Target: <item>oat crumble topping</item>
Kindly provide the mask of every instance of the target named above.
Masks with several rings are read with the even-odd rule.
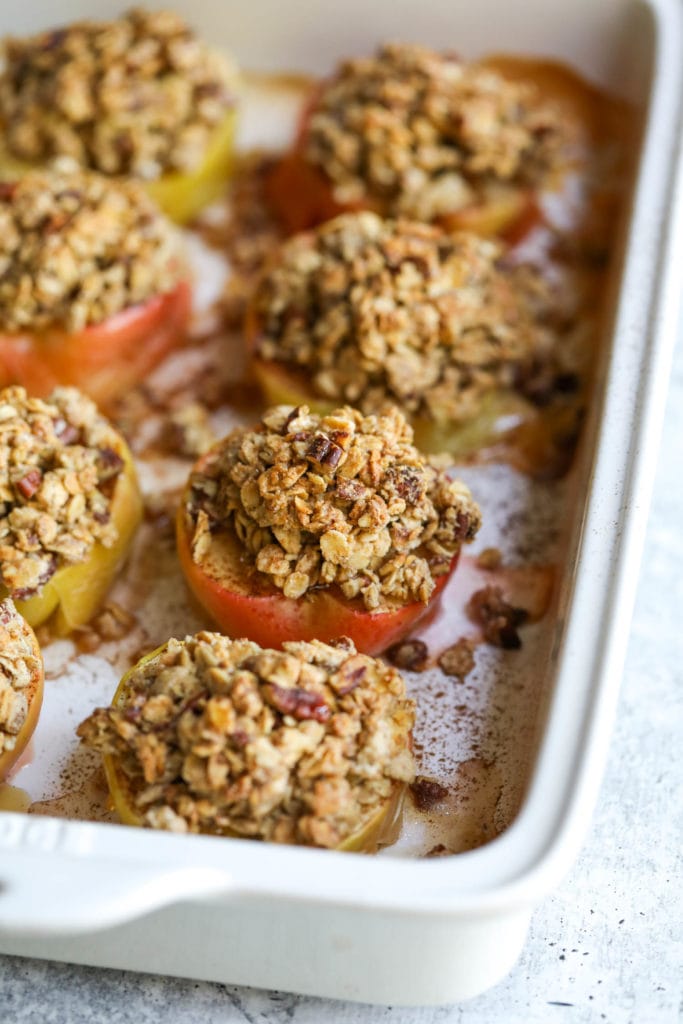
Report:
[[[59,327],[75,332],[174,288],[183,274],[178,235],[138,183],[110,180],[94,173],[80,170],[71,160],[58,160],[50,169],[30,171],[17,182],[0,183],[0,330],[11,332]]]
[[[475,415],[485,394],[493,389],[513,386],[525,370],[552,350],[552,335],[542,316],[544,283],[531,267],[503,267],[498,245],[468,233],[448,234],[440,228],[406,221],[383,221],[373,213],[345,214],[310,234],[299,235],[284,244],[276,262],[261,280],[252,302],[257,329],[257,355],[264,360],[279,362],[293,370],[305,371],[307,386],[326,399],[351,402],[368,413],[390,400],[412,415],[421,414],[442,421],[462,421]]]
[[[236,71],[229,60],[200,41],[177,13],[132,9],[114,22],[84,21],[28,38],[8,38],[4,44],[5,68],[0,80],[0,118],[4,123],[4,142],[15,156],[30,161],[43,161],[57,155],[68,155],[84,165],[110,175],[128,174],[154,180],[167,171],[191,171],[201,162],[213,133],[235,103]]]
[[[343,204],[375,199],[386,213],[430,221],[476,202],[482,186],[498,183],[535,184],[548,172],[571,141],[572,130],[565,113],[544,99],[533,83],[510,81],[485,66],[463,63],[455,54],[441,54],[416,45],[394,44],[381,47],[374,56],[345,61],[317,97],[304,145],[305,158],[322,170],[332,182],[336,200]]]
[[[171,639],[156,657],[132,671],[125,699],[117,707],[97,709],[77,730],[85,744],[114,758],[135,808],[147,826],[179,832],[227,832],[279,842],[335,847],[364,828],[393,794],[397,784],[411,783],[415,771],[409,742],[415,714],[398,671],[358,652],[347,638],[331,646],[318,641],[285,643],[282,651],[266,650],[247,640],[232,640],[215,633],[203,632],[182,641]]]
[[[63,566],[85,561],[96,542],[110,548],[118,538],[117,528],[111,519],[111,502],[117,479],[123,468],[119,436],[88,398],[73,388],[57,388],[47,400],[30,398],[22,387],[12,387],[0,391],[0,582],[14,599],[26,599],[41,591],[44,584]]]
[[[0,755],[15,748],[17,737],[27,719],[31,684],[42,670],[42,666],[37,647],[29,626],[17,612],[11,600],[7,598],[0,603]]]
[[[201,565],[210,551],[215,532],[233,531],[257,571],[288,598],[300,598],[311,589],[336,585],[347,599],[359,598],[370,611],[382,605],[429,601],[437,577],[447,572],[462,543],[472,539],[480,526],[480,512],[467,487],[431,466],[412,443],[412,430],[398,409],[367,417],[347,406],[322,417],[305,407],[279,406],[267,411],[257,429],[237,429],[212,450],[201,467],[191,474],[186,510],[193,560]]]

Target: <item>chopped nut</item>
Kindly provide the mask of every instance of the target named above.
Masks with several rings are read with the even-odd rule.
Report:
[[[443,801],[449,793],[448,789],[440,783],[435,780],[427,778],[423,776],[418,776],[410,787],[414,802],[417,808],[422,811],[426,811],[430,810],[437,804]]]
[[[304,141],[304,156],[331,180],[337,201],[348,204],[374,200],[385,215],[407,215],[426,222],[473,204],[485,189],[511,182],[522,184],[536,183],[554,167],[577,133],[565,110],[546,100],[534,83],[507,79],[484,65],[466,64],[451,53],[440,54],[416,45],[394,44],[381,47],[375,56],[346,60],[317,95]]]
[[[170,640],[154,658],[136,667],[129,678],[125,706],[97,709],[77,730],[84,743],[114,757],[118,770],[124,774],[135,809],[148,826],[188,832],[229,832],[276,841],[335,847],[361,830],[392,797],[396,786],[411,782],[415,771],[409,743],[415,714],[398,671],[357,652],[349,641],[335,647],[316,641],[283,644],[283,651],[262,650],[256,644],[204,632],[183,641]]]
[[[488,586],[474,593],[470,599],[467,610],[473,620],[482,627],[485,639],[492,645],[507,649],[517,649],[521,647],[521,641],[517,629],[529,618],[526,609],[512,607],[504,598],[501,588],[497,586]]]
[[[178,282],[183,269],[176,231],[159,212],[140,185],[122,180],[112,181],[77,167],[64,159],[48,169],[27,171],[16,184],[11,199],[0,199],[0,328],[5,332],[36,331],[55,326],[76,332],[174,288]]]
[[[348,599],[360,598],[369,610],[383,603],[427,602],[434,590],[436,578],[446,572],[462,543],[472,539],[479,527],[480,513],[466,486],[432,467],[412,444],[412,431],[397,409],[367,418],[347,407],[321,417],[302,407],[279,406],[269,410],[256,430],[238,429],[213,448],[199,470],[193,471],[185,511],[194,561],[200,565],[210,556],[212,537],[225,530],[237,536],[256,569],[289,597],[300,597],[312,588],[336,585]]]
[[[458,677],[462,682],[475,666],[474,652],[476,645],[474,641],[463,636],[454,644],[442,652],[438,660],[438,664],[446,675]]]
[[[469,233],[449,233],[437,227],[406,221],[384,221],[371,212],[343,215],[313,231],[287,240],[260,280],[251,303],[258,359],[284,365],[304,386],[326,400],[352,403],[368,414],[390,401],[407,413],[455,423],[473,418],[489,392],[517,387],[536,366],[551,359],[552,336],[544,315],[554,300],[551,286],[532,267],[502,266],[498,244]],[[326,466],[341,461],[343,444],[331,437],[315,436],[306,455]],[[410,502],[414,482],[409,475],[396,483],[397,492]]]
[[[23,388],[13,387],[0,391],[0,582],[16,599],[25,599],[40,591],[42,587],[61,566],[85,561],[96,543],[111,547],[119,535],[110,514],[113,487],[123,468],[123,461],[116,450],[122,441],[91,401],[75,389],[59,388],[46,400],[29,398]]]
[[[420,672],[425,668],[429,655],[427,646],[423,641],[415,639],[407,639],[394,644],[384,654],[390,662],[398,668],[410,671]]]
[[[0,114],[4,127],[4,141],[12,154],[34,163],[64,154],[106,174],[156,178],[166,171],[189,171],[202,161],[216,127],[234,105],[236,74],[226,57],[202,44],[179,16],[167,11],[150,12],[135,8],[112,22],[81,21],[25,39],[6,39],[0,90]]]

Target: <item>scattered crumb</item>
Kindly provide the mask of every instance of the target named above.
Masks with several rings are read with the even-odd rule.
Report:
[[[482,627],[485,640],[492,645],[506,649],[520,649],[521,639],[517,630],[528,618],[528,613],[525,609],[513,607],[505,600],[501,588],[496,586],[487,586],[474,593],[468,603],[467,610],[472,620]]]
[[[206,453],[211,446],[217,439],[211,424],[207,408],[200,402],[194,401],[183,405],[170,413],[163,430],[163,439],[170,454],[191,459],[195,459]]]
[[[474,651],[477,643],[471,638],[463,637],[443,652],[438,659],[438,664],[446,675],[456,677],[463,681],[472,670],[475,664]]]
[[[497,569],[501,566],[502,560],[502,552],[496,547],[490,547],[481,551],[477,558],[477,566],[482,569],[488,571],[492,571]]]
[[[426,666],[429,655],[427,646],[423,641],[416,639],[406,639],[391,646],[385,653],[385,657],[395,666],[401,669],[418,672],[423,671]]]
[[[427,811],[437,804],[444,800],[449,791],[445,786],[435,780],[427,778],[419,775],[411,785],[410,788],[415,805],[420,811]]]

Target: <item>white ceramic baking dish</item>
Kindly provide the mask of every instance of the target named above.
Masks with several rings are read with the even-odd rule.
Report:
[[[619,686],[676,323],[683,235],[679,150],[683,54],[683,8],[677,0],[573,0],[515,2],[432,0],[424,6],[405,0],[347,0],[342,4],[297,0],[284,7],[275,0],[255,0],[250,4],[173,0],[207,37],[233,51],[247,68],[327,70],[339,55],[365,51],[382,39],[411,39],[472,54],[500,51],[549,56],[565,60],[602,85],[631,99],[645,115],[645,129],[620,269],[611,348],[601,370],[601,396],[586,427],[579,478],[587,496],[578,501],[566,576],[559,601],[548,698],[541,710],[540,742],[525,800],[513,824],[498,838],[471,852],[436,859],[374,858],[203,837],[182,837],[108,825],[5,813],[0,816],[0,952],[247,984],[378,1003],[427,1004],[471,997],[502,978],[519,954],[534,905],[551,890],[576,855],[596,797]],[[20,33],[88,14],[106,15],[120,8],[119,4],[38,0],[2,8],[0,31]]]

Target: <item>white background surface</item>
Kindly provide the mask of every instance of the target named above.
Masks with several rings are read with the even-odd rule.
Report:
[[[681,860],[683,828],[683,620],[683,343],[678,344],[636,608],[630,635],[625,675],[611,754],[595,818],[579,862],[565,883],[536,913],[522,958],[510,976],[493,990],[463,1005],[424,1009],[369,1007],[238,988],[0,957],[0,1024],[152,1024],[361,1024],[554,1024],[593,1024],[672,1024],[683,1019],[683,910]]]

